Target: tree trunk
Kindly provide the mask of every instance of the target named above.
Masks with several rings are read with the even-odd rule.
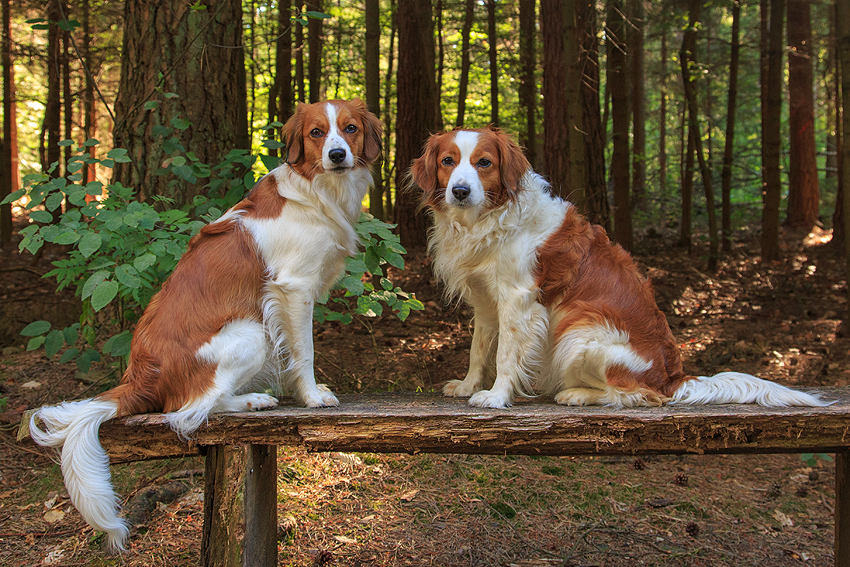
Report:
[[[458,109],[455,127],[462,127],[464,122],[469,73],[471,63],[470,48],[470,37],[474,16],[475,0],[467,0],[465,14],[464,22],[462,30],[461,65],[461,74],[458,87]]]
[[[366,100],[367,106],[376,116],[380,116],[380,11],[379,0],[365,0],[366,13],[365,81],[366,85]],[[374,217],[384,220],[383,195],[384,191],[382,177],[381,159],[373,167],[373,186],[370,191],[369,211]]]
[[[666,224],[667,184],[668,165],[667,158],[667,62],[668,55],[667,46],[667,38],[668,32],[666,26],[661,29],[660,50],[660,69],[661,79],[659,89],[659,135],[658,142],[659,176],[659,232],[661,232]]]
[[[570,198],[571,191],[569,175],[569,143],[568,110],[564,100],[567,86],[567,67],[565,58],[562,4],[559,0],[541,0],[540,5],[541,30],[543,43],[543,62],[542,83],[543,105],[543,172],[551,183],[552,193],[566,199]]]
[[[646,114],[644,30],[646,26],[644,0],[630,0],[629,11],[631,15],[631,24],[628,31],[629,47],[629,53],[631,61],[632,109],[632,174],[631,205],[634,209],[645,210],[646,206]]]
[[[83,0],[81,5],[83,22],[83,38],[82,53],[84,65],[86,69],[83,97],[83,139],[89,139],[96,137],[97,118],[94,91],[94,78],[95,72],[93,59],[91,55],[91,17],[89,0]],[[85,166],[83,183],[85,184],[96,179],[97,174],[95,162]],[[88,146],[89,158],[95,158],[96,146]]]
[[[788,41],[789,51],[789,128],[790,132],[789,187],[786,221],[788,226],[810,229],[818,221],[820,195],[815,138],[812,58],[816,53],[812,46],[812,38],[809,0],[787,0]]]
[[[850,188],[850,144],[847,139],[850,134],[850,5],[846,2],[836,0],[836,32],[837,52],[840,68],[843,113],[843,119],[841,125],[842,134],[840,143],[839,168],[840,182],[845,192]],[[845,254],[846,276],[850,274],[850,230],[845,230]],[[844,219],[850,219],[850,200],[845,194],[844,201]],[[850,300],[846,304],[848,311],[845,315],[845,327],[850,323]],[[850,287],[846,293],[850,299]]]
[[[299,22],[295,22],[291,24],[295,31],[295,79],[297,90],[297,100],[302,103],[307,101],[305,79],[304,56],[304,26]],[[300,15],[304,9],[304,0],[296,0],[296,14]]]
[[[499,74],[497,56],[496,11],[496,4],[495,0],[487,0],[488,18],[488,53],[490,69],[490,87],[491,109],[491,123],[494,127],[499,125],[499,84],[498,80]]]
[[[0,201],[15,190],[13,184],[15,167],[12,159],[13,151],[17,144],[15,132],[12,76],[10,0],[2,0],[2,48],[0,52],[2,59],[3,89],[3,142],[0,146]],[[5,247],[11,243],[12,226],[11,203],[0,206],[0,247]]]
[[[785,11],[785,0],[771,0],[770,5],[770,19],[767,80],[765,88],[767,97],[763,114],[762,132],[763,146],[763,170],[762,174],[763,192],[762,231],[761,244],[762,260],[769,261],[777,259],[779,252],[779,229],[781,194],[781,174],[780,170],[781,148],[781,121],[783,26],[783,19]]]
[[[576,20],[576,0],[565,0],[562,4],[562,22],[564,53],[564,59],[566,66],[566,81],[565,100],[560,103],[567,106],[569,177],[570,199],[582,214],[586,214],[586,175],[584,111],[581,90],[585,58],[581,56],[579,45],[579,32]]]
[[[687,123],[687,110],[683,108],[681,123],[681,144],[683,152],[681,162],[681,185],[682,189],[680,234],[677,245],[686,248],[690,255],[692,251],[692,218],[694,151],[694,135]]]
[[[731,191],[732,169],[737,100],[737,91],[740,44],[740,18],[741,0],[733,0],[732,13],[733,18],[729,70],[729,81],[727,103],[727,119],[722,172],[721,176],[722,210],[722,250],[728,252],[732,251],[731,204]]]
[[[191,202],[194,196],[201,193],[202,185],[175,181],[171,176],[157,175],[164,161],[176,152],[169,152],[164,138],[176,137],[178,143],[202,163],[212,166],[217,165],[233,149],[249,149],[244,52],[230,47],[243,46],[241,3],[235,0],[206,1],[207,10],[192,10],[190,4],[177,5],[163,0],[155,2],[128,0],[125,4],[122,68],[116,110],[116,124],[114,130],[114,147],[128,149],[131,164],[116,164],[113,180],[137,189],[139,198],[143,200],[153,195],[163,195],[175,200],[177,206]],[[156,132],[174,128],[172,120],[178,117],[191,123],[186,129],[175,128],[166,137]],[[156,92],[175,93],[177,97],[160,100]],[[143,107],[150,100],[159,101],[158,108],[151,110]]]
[[[61,158],[61,149],[59,144],[61,133],[61,89],[60,56],[61,47],[60,30],[56,23],[61,19],[60,0],[50,0],[47,7],[47,17],[50,22],[48,33],[47,73],[48,85],[44,124],[43,128],[46,133],[46,146],[43,150],[42,169],[46,174],[53,163],[57,163],[57,167],[49,174],[53,177],[59,177],[62,164],[58,164]]]
[[[631,250],[633,246],[633,237],[630,193],[629,110],[629,86],[627,63],[626,25],[623,15],[624,6],[622,0],[611,0],[608,12],[608,31],[612,34],[608,46],[608,80],[610,84],[612,111],[612,131],[613,151],[611,161],[612,177],[614,188],[614,239],[627,250]]]
[[[68,140],[72,139],[74,98],[71,91],[70,57],[70,34],[67,29],[63,29],[60,34],[60,38],[62,46],[61,71],[62,79],[63,135],[63,139]],[[67,169],[67,166],[72,154],[72,148],[70,144],[63,147],[63,172],[66,177],[70,175]],[[70,20],[67,2],[62,0],[62,17],[65,22]]]
[[[424,210],[419,207],[419,192],[400,190],[405,186],[407,172],[413,160],[419,156],[424,142],[437,127],[437,107],[438,95],[436,91],[433,25],[430,2],[421,2],[417,0],[399,0],[397,10],[399,43],[398,54],[396,142],[396,202],[394,210],[394,221],[398,226],[401,244],[408,249],[425,246],[427,238],[427,222]]]
[[[388,53],[387,71],[385,77],[384,106],[384,148],[386,158],[383,164],[383,179],[387,180],[387,189],[385,193],[384,216],[381,218],[390,219],[394,218],[393,201],[389,186],[389,181],[393,175],[394,162],[391,158],[393,119],[392,111],[394,104],[392,93],[395,53],[395,42],[397,30],[397,19],[396,0],[390,0],[391,26]]]
[[[696,78],[691,75],[691,66],[696,64],[696,32],[699,21],[702,4],[702,0],[691,0],[690,7],[689,24],[684,34],[682,47],[679,54],[686,102],[688,108],[689,128],[693,134],[694,147],[700,170],[704,189],[709,226],[709,246],[708,269],[711,273],[716,271],[719,255],[719,249],[715,203],[713,191],[712,174],[704,154],[698,117],[698,108],[696,96]]]
[[[275,80],[269,98],[269,122],[285,123],[293,114],[292,67],[292,41],[291,0],[278,0],[278,12],[275,58]],[[282,127],[277,129],[278,139],[282,141]],[[278,156],[278,149],[271,149],[268,154]]]
[[[437,54],[437,77],[436,82],[438,95],[443,92],[443,81],[445,57],[444,42],[443,2],[443,0],[436,0],[435,7],[435,21],[438,47]],[[439,127],[438,130],[442,131],[444,127],[442,119],[442,113],[438,112]]]
[[[537,108],[536,99],[536,67],[535,38],[536,34],[535,17],[535,0],[519,0],[519,36],[520,48],[519,52],[520,68],[519,104],[525,117],[525,128],[520,138],[521,144],[524,148],[526,157],[536,170],[537,166],[536,113]]]
[[[322,36],[323,20],[319,18],[308,18],[308,35],[309,59],[308,63],[309,97],[309,103],[317,102],[322,99],[321,90],[322,54],[323,39]],[[322,12],[322,0],[308,0],[307,5],[308,10]]]

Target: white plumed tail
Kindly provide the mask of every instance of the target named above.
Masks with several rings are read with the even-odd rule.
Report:
[[[723,372],[710,377],[703,376],[684,382],[672,396],[671,404],[685,404],[698,405],[739,403],[744,404],[753,403],[769,407],[808,406],[820,407],[830,405],[830,402],[821,401],[817,396],[796,390],[743,373],[735,372]]]
[[[30,434],[39,445],[55,447],[62,446],[61,467],[66,487],[72,502],[88,524],[98,530],[106,532],[108,549],[112,552],[123,551],[129,532],[126,522],[118,516],[119,500],[112,487],[108,455],[99,443],[99,426],[117,415],[117,404],[112,401],[91,399],[43,407],[30,418]],[[44,429],[38,427],[36,417],[42,422]]]

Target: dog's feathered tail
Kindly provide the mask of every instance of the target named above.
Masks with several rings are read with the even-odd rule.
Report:
[[[61,468],[66,486],[72,502],[89,525],[107,534],[107,547],[112,553],[122,552],[129,533],[128,524],[118,516],[119,500],[112,487],[108,456],[99,441],[99,429],[102,424],[117,415],[117,402],[95,398],[81,401],[67,402],[54,406],[45,406],[32,415],[29,426],[32,438],[42,446],[61,447]],[[37,418],[43,424],[44,430],[38,426]]]
[[[814,395],[796,390],[743,373],[735,372],[723,372],[710,377],[701,376],[684,382],[674,393],[669,403],[695,405],[737,403],[745,404],[752,403],[769,407],[806,406],[821,407],[831,404]]]

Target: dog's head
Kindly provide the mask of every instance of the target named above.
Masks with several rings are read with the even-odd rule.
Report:
[[[287,163],[302,176],[311,180],[317,175],[324,173],[344,174],[360,167],[367,167],[378,158],[381,152],[382,125],[379,119],[367,109],[366,105],[358,98],[350,101],[338,100],[298,105],[294,114],[284,126],[284,136],[288,150]]]
[[[442,212],[453,210],[466,214],[470,212],[476,216],[485,210],[497,208],[514,199],[520,189],[520,181],[530,165],[518,145],[504,131],[489,127],[478,129],[462,129],[432,135],[427,141],[422,155],[414,161],[411,172],[413,181],[424,191],[423,206]]]

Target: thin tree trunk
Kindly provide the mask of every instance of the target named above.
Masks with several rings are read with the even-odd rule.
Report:
[[[536,111],[536,64],[535,41],[536,30],[535,21],[535,0],[519,0],[519,33],[520,49],[519,53],[521,73],[519,92],[519,102],[526,120],[525,129],[521,137],[521,143],[524,147],[526,156],[533,167],[537,168]]]
[[[682,189],[680,235],[676,245],[687,248],[688,254],[692,254],[692,208],[694,179],[693,181],[694,161],[694,134],[687,124],[687,110],[683,108],[681,119],[681,129],[682,135],[681,144],[683,152],[681,162],[681,185]]]
[[[722,172],[721,176],[722,210],[722,250],[729,253],[732,249],[731,199],[732,164],[734,155],[734,139],[736,118],[738,74],[740,46],[740,22],[741,0],[733,0],[732,9],[732,32],[729,71],[729,82],[727,102],[727,119]]]
[[[297,101],[302,102],[307,102],[305,79],[304,54],[304,26],[298,22],[293,23],[295,31],[295,67],[297,94]],[[296,12],[299,16],[304,10],[304,0],[296,0]]]
[[[322,99],[321,89],[322,51],[323,43],[322,32],[323,24],[323,20],[318,18],[308,18],[308,33],[309,55],[308,67],[309,83],[309,102],[314,103]],[[322,12],[322,0],[308,0],[307,5],[309,10]]]
[[[765,262],[775,260],[779,254],[779,237],[781,190],[780,160],[781,156],[781,110],[782,84],[783,20],[785,12],[785,0],[771,0],[770,5],[770,20],[768,62],[765,109],[763,115],[762,133],[763,145],[763,171],[762,176],[763,192],[762,229],[761,246],[762,258]]]
[[[458,110],[455,125],[457,128],[463,126],[465,118],[465,111],[470,67],[471,63],[470,48],[470,39],[471,29],[474,17],[475,0],[467,0],[462,34],[461,61],[461,74],[458,87]]]
[[[488,18],[488,39],[489,47],[488,51],[490,70],[490,87],[491,109],[491,123],[494,127],[499,125],[499,83],[498,79],[499,75],[497,56],[496,11],[496,4],[495,0],[487,0]]]
[[[70,33],[66,30],[62,30],[60,34],[62,46],[61,73],[62,73],[63,123],[64,128],[63,135],[63,139],[68,140],[72,139],[73,123],[73,111],[74,105],[73,96],[71,91],[70,54]],[[71,145],[65,145],[63,153],[63,172],[66,178],[69,174],[67,166],[72,154],[72,149]],[[62,0],[62,8],[63,20],[70,21],[70,16],[67,3]]]
[[[848,144],[848,135],[850,135],[850,4],[839,0],[836,3],[836,30],[837,52],[840,68],[843,114],[841,125],[842,134],[840,143],[839,168],[840,182],[846,192],[850,186],[850,144]],[[846,276],[850,276],[850,230],[845,230],[845,252]],[[850,219],[850,199],[845,194],[844,203],[844,219]],[[845,327],[850,323],[850,301],[846,301],[848,311],[845,315]],[[850,300],[850,287],[846,293]]]
[[[396,188],[404,187],[407,170],[414,159],[420,155],[423,143],[436,128],[438,120],[436,114],[438,95],[436,91],[433,23],[430,3],[417,0],[399,0],[397,12],[399,41],[398,53],[396,143]],[[425,246],[427,237],[427,220],[424,212],[419,206],[419,195],[412,191],[397,191],[394,212],[394,221],[398,226],[401,244],[408,249]]]
[[[627,63],[626,25],[623,16],[623,0],[611,0],[608,12],[607,25],[611,36],[608,45],[608,78],[611,94],[612,133],[613,149],[611,161],[612,178],[614,187],[614,236],[616,241],[627,250],[631,250],[633,246],[633,237],[630,186],[629,115],[629,87]]]
[[[12,155],[16,140],[13,134],[14,127],[13,120],[14,114],[12,81],[11,32],[10,0],[2,0],[2,50],[3,96],[3,142],[0,146],[0,202],[13,191],[13,170]],[[8,246],[11,242],[12,227],[11,202],[0,206],[0,247]]]
[[[691,0],[690,6],[689,25],[684,34],[682,47],[679,54],[686,101],[687,103],[690,129],[693,133],[694,147],[700,170],[705,194],[709,228],[709,246],[708,269],[711,273],[716,271],[719,255],[719,247],[717,231],[717,224],[712,179],[712,174],[704,154],[699,126],[697,101],[696,96],[696,78],[691,75],[691,66],[696,64],[696,27],[700,19],[702,0]]]
[[[812,56],[816,53],[812,46],[812,37],[809,0],[787,0],[787,9],[789,57],[789,105],[790,109],[789,124],[789,191],[787,207],[786,224],[790,226],[809,229],[818,221],[820,193],[817,165],[817,149],[815,143],[813,76]]]
[[[437,62],[437,77],[436,81],[438,97],[443,91],[444,58],[445,60],[444,46],[443,13],[443,0],[436,0],[435,9],[436,9],[435,18],[436,29],[438,45]],[[438,119],[439,121],[438,130],[442,131],[444,127],[442,116],[441,107],[438,111]]]
[[[564,53],[564,60],[567,67],[565,101],[561,102],[567,106],[569,161],[568,176],[569,174],[570,201],[575,204],[579,212],[586,214],[586,174],[585,143],[583,135],[585,131],[583,102],[581,96],[581,85],[583,74],[583,63],[587,60],[580,55],[578,32],[576,21],[576,0],[566,0],[561,4]]]
[[[292,7],[291,0],[278,0],[278,14],[275,63],[275,97],[271,97],[270,106],[270,114],[274,113],[277,121],[283,124],[293,115],[292,60],[292,30],[291,11]],[[282,126],[278,132],[278,136],[282,136]]]
[[[91,56],[91,17],[89,0],[83,0],[81,5],[83,22],[83,43],[82,47],[83,61],[86,68],[83,98],[83,136],[86,140],[96,137],[97,118],[95,105],[93,60]],[[95,163],[90,163],[84,170],[84,185],[96,179],[97,172]],[[88,146],[89,158],[95,158],[96,146]]]
[[[595,4],[588,0],[576,0],[576,26],[580,52],[582,57],[581,96],[583,108],[583,130],[586,179],[585,188],[585,203],[586,213],[589,220],[604,227],[611,234],[611,217],[607,191],[604,146],[604,130],[602,122],[600,104],[600,72],[598,59],[599,45]]]
[[[394,161],[391,157],[393,121],[392,110],[394,106],[392,94],[395,54],[395,42],[397,30],[397,19],[396,0],[390,0],[390,14],[391,24],[388,53],[387,70],[385,77],[384,105],[384,149],[386,156],[383,166],[383,179],[387,180],[387,189],[385,193],[385,210],[383,218],[388,219],[394,218],[392,195],[390,191],[389,180],[393,178]]]
[[[630,0],[631,26],[628,33],[629,43],[629,54],[631,59],[632,107],[632,175],[631,204],[634,209],[644,210],[646,203],[646,116],[645,71],[644,32],[646,25],[644,0]]]
[[[566,199],[571,199],[571,191],[569,175],[569,139],[568,110],[564,100],[567,87],[567,67],[565,58],[562,4],[561,0],[540,0],[540,22],[543,44],[542,94],[543,102],[543,172],[550,180],[552,193]]]
[[[44,130],[46,134],[46,145],[43,149],[42,170],[46,173],[53,163],[58,163],[61,157],[60,148],[61,111],[60,30],[56,24],[61,18],[59,6],[59,0],[49,0],[47,16],[51,23],[48,30],[47,75],[48,82],[47,101],[45,109]],[[50,174],[54,177],[59,177],[59,166]]]
[[[367,106],[376,116],[380,116],[380,11],[379,0],[365,0],[366,15],[365,79],[366,87],[366,100]],[[383,186],[381,160],[373,165],[373,186],[370,190],[369,212],[377,218],[384,219],[383,196]]]
[[[659,134],[658,145],[659,167],[659,232],[661,232],[666,222],[667,188],[667,176],[668,172],[667,151],[667,63],[668,56],[667,47],[667,29],[665,25],[661,30],[660,51],[660,72],[661,78],[659,88],[660,103],[659,108]]]

